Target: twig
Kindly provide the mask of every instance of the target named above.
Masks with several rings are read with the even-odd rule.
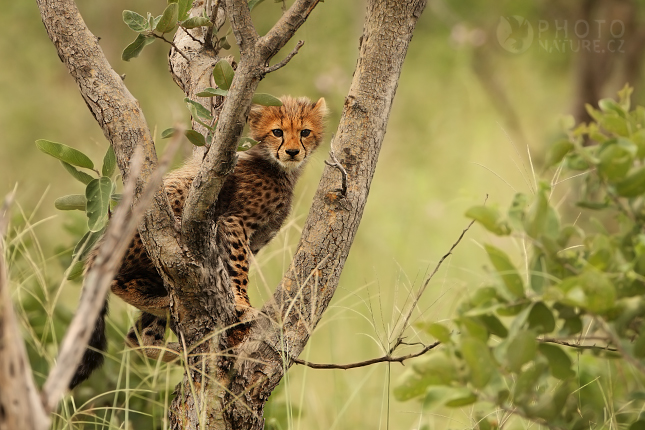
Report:
[[[583,350],[587,349],[587,350],[610,351],[614,352],[618,352],[618,348],[609,347],[609,340],[606,340],[608,345],[604,346],[591,345],[571,343],[564,340],[559,339],[555,338],[550,338],[546,338],[538,339],[539,342],[557,344],[569,347]]]
[[[397,336],[397,340],[394,346],[390,350],[390,354],[403,340],[403,333],[406,329],[413,312],[429,283],[437,272],[445,260],[449,257],[471,227],[475,222],[474,218],[462,232],[457,240],[446,254],[439,261],[430,275],[425,281],[410,307],[408,312],[403,321],[399,335]]]
[[[79,308],[63,340],[56,365],[51,371],[42,391],[42,400],[46,411],[53,411],[65,392],[82,357],[91,334],[92,325],[87,323],[96,320],[112,281],[130,244],[130,241],[136,230],[139,222],[159,188],[162,178],[182,140],[183,131],[176,131],[175,136],[169,144],[157,168],[150,177],[136,205],[130,210],[134,197],[135,185],[144,161],[143,153],[139,146],[131,159],[129,178],[124,187],[123,199],[116,210],[105,233],[105,240],[99,248],[95,263],[87,274]]]
[[[181,26],[179,26],[192,40],[200,44],[201,44],[205,43],[201,41],[200,40],[195,38],[187,29]],[[183,54],[179,49],[175,47],[182,56]],[[184,58],[186,58],[185,55]]]
[[[178,48],[174,42],[167,39],[162,35],[158,35],[153,32],[153,33],[150,34],[155,37],[164,41],[172,46],[187,62],[190,62],[189,58]]]
[[[600,318],[594,317],[594,320],[598,323],[611,339],[612,343],[616,346],[617,350],[627,362],[631,364],[639,371],[643,374],[645,374],[645,366],[642,361],[639,360],[627,352],[622,346],[618,337],[614,334],[612,330],[606,322]]]
[[[348,175],[345,169],[336,158],[334,154],[333,150],[330,151],[330,156],[334,163],[332,163],[325,159],[325,164],[331,167],[335,167],[341,172],[342,178],[342,188],[340,189],[342,197],[346,197],[347,187],[347,181]]]
[[[374,364],[386,362],[398,362],[402,364],[406,360],[418,357],[437,347],[441,343],[437,341],[432,344],[425,346],[421,351],[403,356],[393,357],[389,355],[364,361],[342,365],[336,364],[322,364],[309,362],[295,358],[293,360],[294,363],[307,366],[308,367],[316,369],[338,369],[345,370],[368,366]]]
[[[267,66],[264,71],[264,75],[275,71],[285,66],[298,52],[300,48],[304,45],[304,41],[300,40],[296,45],[292,51],[281,61],[277,63],[272,66]]]

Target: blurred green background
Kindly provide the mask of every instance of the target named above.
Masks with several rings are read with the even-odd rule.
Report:
[[[614,94],[627,81],[635,87],[635,105],[643,102],[640,65],[643,47],[643,6],[633,1],[500,2],[431,0],[417,26],[402,73],[378,167],[363,220],[334,300],[301,358],[316,362],[350,363],[382,355],[403,308],[442,255],[446,253],[469,221],[462,216],[468,207],[484,202],[506,208],[516,191],[533,192],[547,146],[559,136],[562,117],[569,114],[585,121],[583,104]],[[47,314],[51,333],[62,332],[76,306],[81,284],[61,281],[64,265],[82,227],[82,215],[58,212],[52,202],[61,195],[83,192],[82,185],[66,174],[58,162],[36,150],[34,140],[44,138],[76,147],[100,162],[108,144],[45,33],[35,2],[20,1],[3,4],[3,24],[0,28],[0,54],[5,60],[0,75],[0,196],[17,187],[16,228],[28,227],[12,272],[25,328],[34,314],[24,298],[33,296]],[[364,13],[364,1],[325,0],[275,60],[281,59],[301,39],[306,44],[288,65],[260,83],[259,92],[325,97],[331,111],[325,144],[313,158],[298,188],[292,219],[275,240],[260,253],[251,279],[252,303],[258,307],[276,285],[292,256],[334,133],[355,66]],[[292,367],[270,411],[277,428],[310,429],[377,429],[439,428],[473,428],[472,414],[450,409],[440,415],[430,414],[417,403],[398,403],[387,393],[403,366],[382,364],[343,372]],[[94,2],[78,0],[78,6],[111,63],[140,103],[155,137],[178,121],[188,123],[189,114],[167,67],[168,46],[157,41],[133,61],[122,62],[121,50],[136,37],[121,21],[123,9],[160,14],[166,1],[156,0]],[[489,281],[482,241],[495,243],[496,239],[475,226],[433,279],[415,314],[415,320],[440,321],[450,317],[459,298]],[[121,368],[122,337],[134,312],[113,298],[111,356],[103,378],[76,393],[86,399],[117,382],[105,374]],[[259,32],[265,33],[281,14],[280,5],[267,0],[252,13]],[[38,347],[38,335],[56,343],[57,336],[26,331],[33,351],[39,350],[51,362],[55,350]],[[164,396],[140,395],[156,407],[154,426],[162,428]],[[526,18],[531,29],[509,39],[511,22]],[[156,375],[170,391],[179,375],[177,369]],[[108,402],[118,409],[124,406],[117,395]],[[408,341],[426,340],[410,329]],[[111,424],[135,419],[126,413]],[[126,354],[141,370],[140,358]],[[101,401],[94,398],[87,408]]]

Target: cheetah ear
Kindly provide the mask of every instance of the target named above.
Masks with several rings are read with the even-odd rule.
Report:
[[[263,106],[256,104],[252,104],[251,107],[249,114],[248,119],[250,123],[257,121],[262,115],[264,108]]]
[[[324,98],[322,96],[318,101],[312,104],[312,110],[317,111],[323,117],[324,117],[328,114],[328,110],[326,106],[326,102]]]

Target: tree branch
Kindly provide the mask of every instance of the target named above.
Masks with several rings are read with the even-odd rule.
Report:
[[[285,66],[298,52],[300,48],[304,45],[304,41],[300,40],[296,45],[292,51],[281,61],[277,63],[272,66],[267,66],[264,71],[264,75],[275,71]]]
[[[56,47],[59,56],[76,82],[88,107],[113,147],[122,176],[126,182],[129,177],[130,160],[135,148],[140,145],[143,149],[144,165],[136,180],[134,203],[140,199],[144,186],[148,181],[157,165],[157,156],[153,140],[138,102],[126,88],[121,78],[112,68],[98,44],[97,38],[90,32],[82,18],[73,0],[37,0],[43,22],[50,38]],[[151,258],[157,267],[164,268],[162,272],[165,281],[171,284],[185,275],[184,247],[179,242],[173,213],[164,190],[161,185],[156,192],[151,206],[139,228],[142,239]]]
[[[143,150],[135,152],[132,158],[131,175],[124,188],[123,199],[114,214],[105,233],[103,241],[99,248],[95,262],[87,273],[79,306],[63,340],[55,367],[51,371],[43,387],[42,393],[43,403],[48,412],[53,412],[68,386],[87,346],[93,327],[88,321],[96,321],[111,283],[120,267],[121,263],[139,223],[161,183],[163,176],[179,146],[183,133],[176,132],[167,149],[156,171],[152,174],[139,199],[130,212],[134,197],[136,179],[144,166]]]
[[[345,370],[362,367],[385,362],[398,362],[402,364],[406,360],[421,356],[433,349],[441,343],[439,341],[429,345],[424,345],[424,347],[421,351],[403,356],[393,357],[391,355],[387,355],[377,358],[343,365],[335,364],[321,364],[309,362],[295,358],[293,360],[294,363],[307,366],[308,367],[316,369],[338,369]]]
[[[605,340],[607,344],[606,346],[590,345],[586,344],[572,343],[562,339],[556,338],[545,337],[537,340],[540,342],[557,344],[581,350],[586,350],[607,351],[616,352],[620,351],[616,348],[609,346],[610,338]]]
[[[154,31],[150,34],[156,38],[160,39],[166,43],[167,43],[173,47],[187,62],[190,62],[190,60],[174,42],[167,39],[162,35],[155,34]],[[186,30],[182,28],[191,38],[192,36]],[[196,42],[197,40],[193,38]]]

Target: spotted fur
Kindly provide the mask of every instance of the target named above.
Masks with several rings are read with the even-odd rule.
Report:
[[[233,172],[225,181],[214,210],[217,227],[235,299],[235,308],[242,322],[253,315],[247,292],[250,255],[255,254],[276,235],[290,212],[293,190],[305,161],[322,141],[324,118],[327,112],[324,98],[312,103],[308,98],[281,97],[282,106],[253,106],[249,116],[251,137],[259,143],[248,151],[239,154],[239,161]],[[119,271],[111,285],[111,291],[125,301],[141,310],[142,314],[127,335],[126,342],[130,347],[139,348],[148,357],[170,361],[178,356],[180,349],[178,344],[165,342],[165,329],[172,320],[168,318],[169,298],[162,280],[150,259],[137,232],[128,250]],[[164,185],[175,216],[180,221],[185,200],[200,165],[198,160],[191,160],[183,167],[170,173],[164,180]],[[106,348],[105,325],[106,303],[95,328],[87,350],[70,386],[72,388],[87,378],[103,361],[102,351]],[[93,263],[93,255],[88,261],[88,267]]]

